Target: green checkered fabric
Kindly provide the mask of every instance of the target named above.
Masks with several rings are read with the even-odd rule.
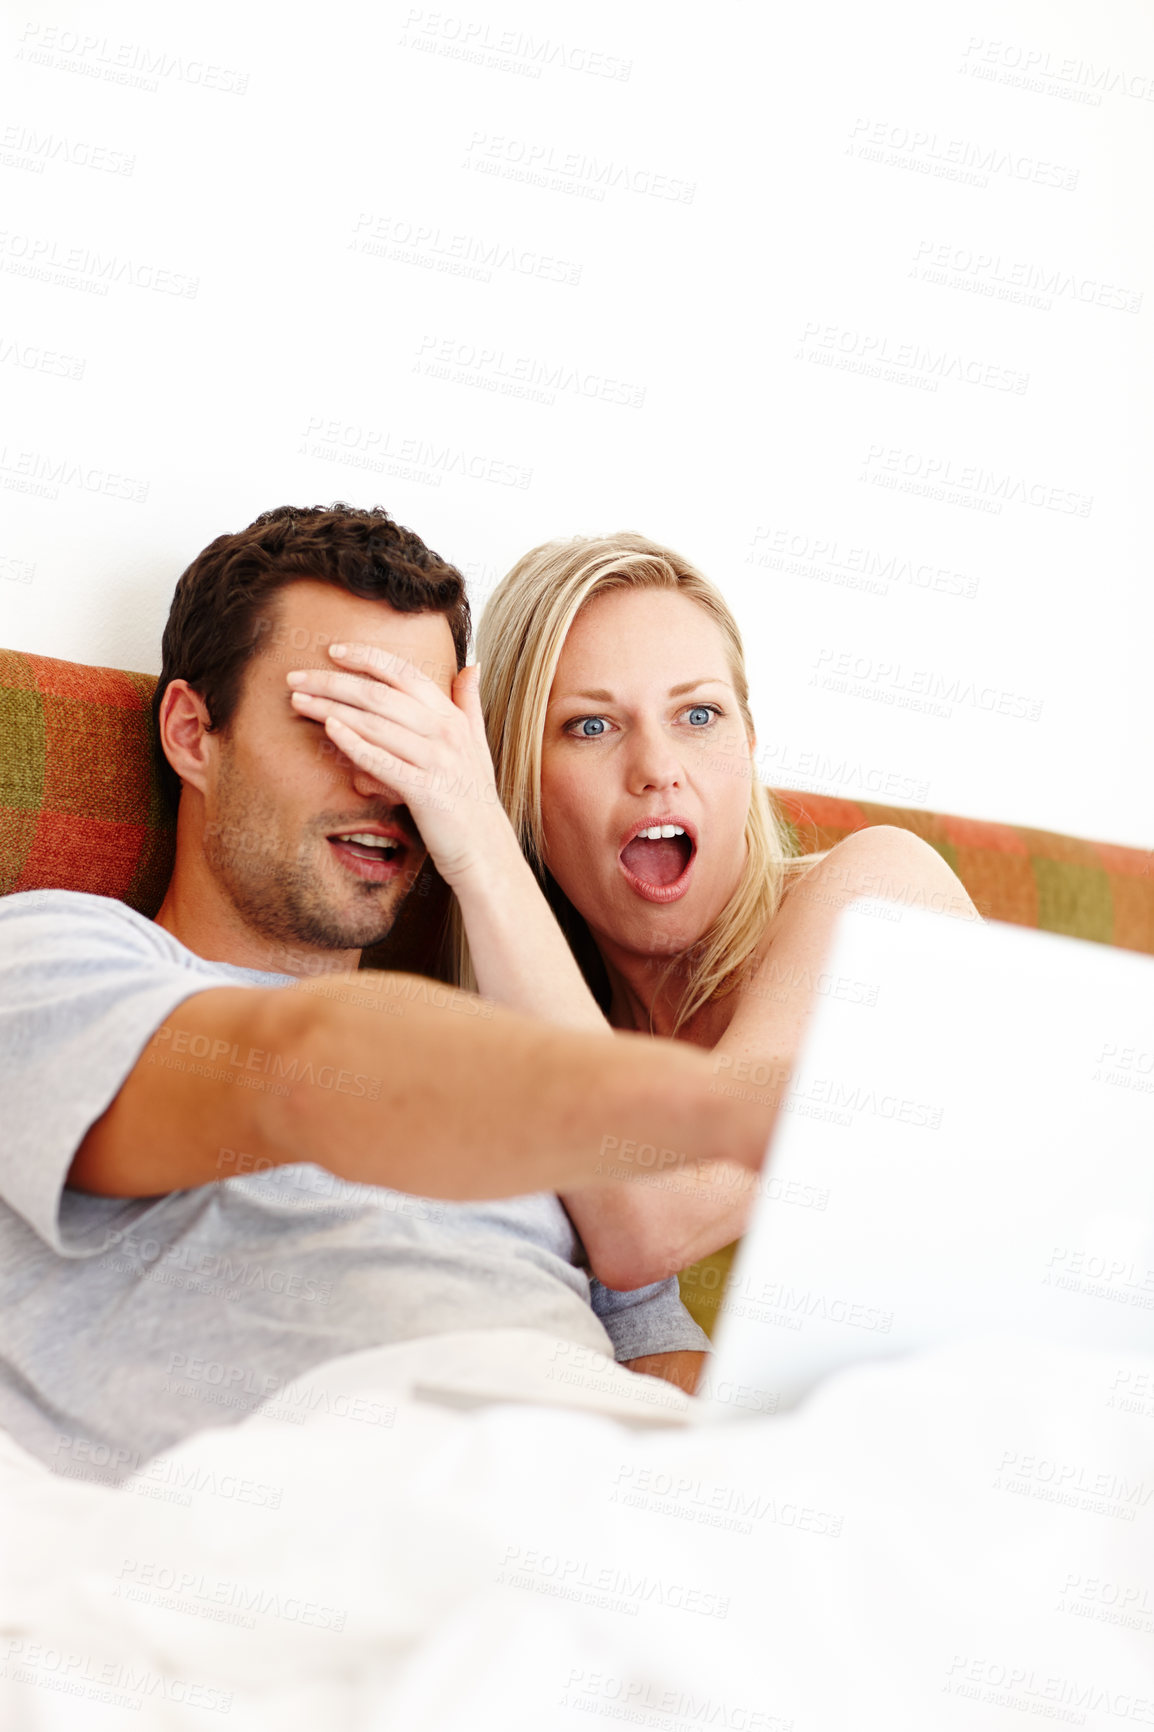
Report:
[[[78,664],[23,652],[0,650],[0,894],[43,888],[63,888],[116,897],[151,918],[161,905],[174,859],[175,816],[164,800],[153,751],[150,704],[156,676]],[[827,848],[855,830],[882,823],[909,829],[930,843],[954,870],[985,917],[1154,954],[1154,854],[1022,827],[784,790],[772,790],[798,852]],[[363,953],[362,966],[430,972],[427,960],[442,937],[448,896],[441,879],[427,866],[386,942]],[[682,1296],[707,1332],[715,1321],[734,1246],[682,1273]]]

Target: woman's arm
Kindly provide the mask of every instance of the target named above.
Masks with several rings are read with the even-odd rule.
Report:
[[[449,881],[461,909],[479,993],[501,1005],[549,1022],[611,1037],[613,1032],[596,1003],[533,872],[525,858],[504,810],[498,805],[489,809],[477,826],[477,847],[468,865]]]
[[[337,667],[311,671],[293,682],[297,706],[319,721],[346,756],[407,806],[437,870],[459,900],[480,993],[501,1005],[558,1025],[594,1032],[610,1033],[529,866],[498,796],[478,693],[478,669],[474,664],[439,682],[403,659],[375,646],[356,644],[330,649]]]
[[[706,1354],[703,1350],[679,1350],[649,1355],[630,1361],[623,1362],[627,1368],[637,1373],[659,1377],[674,1384],[688,1394],[694,1394],[697,1388]]]
[[[608,1125],[603,1140],[604,1187],[594,1184],[560,1197],[585,1247],[593,1273],[607,1286],[624,1291],[667,1278],[739,1237],[745,1229],[758,1175],[727,1161],[688,1162],[684,1150],[633,1149]],[[512,1009],[569,1027],[616,1036],[597,1006],[502,809],[503,828],[494,822],[468,873],[458,873],[453,885],[464,921],[478,987],[483,994]]]
[[[981,917],[958,877],[930,844],[900,826],[878,825],[850,834],[792,884],[758,953],[755,969],[743,987],[740,1005],[713,1053],[720,1075],[769,1066],[781,1074],[790,1071],[816,999],[831,986],[822,984],[839,914],[856,898],[874,897],[974,921]]]
[[[810,1011],[817,1000],[839,913],[856,897],[873,896],[970,919],[981,918],[961,882],[938,853],[914,834],[894,826],[874,826],[847,837],[792,883],[761,945],[751,977],[742,985],[740,1002],[724,1035],[713,1049],[716,1089],[772,1106],[784,1096]],[[663,1175],[656,1150],[652,1171],[621,1188],[601,1190],[594,1184],[562,1197],[585,1242],[598,1245],[598,1277],[608,1288],[626,1289],[666,1278],[742,1236],[763,1176],[721,1161]],[[606,1181],[627,1177],[609,1149],[602,1164]]]

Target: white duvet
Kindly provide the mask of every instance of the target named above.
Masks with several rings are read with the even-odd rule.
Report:
[[[311,1374],[243,1424],[203,1432],[116,1491],[52,1474],[7,1441],[0,1443],[0,1725],[8,1732],[230,1727],[240,1732],[479,1732],[588,1732],[598,1724],[734,1732],[914,1732],[1063,1725],[1102,1729],[1154,1724],[1154,1362],[979,1339],[831,1377],[794,1414],[698,1427],[623,1424],[605,1412],[554,1405],[581,1400],[646,1416],[689,1409],[684,1397],[530,1330],[455,1335],[351,1356]],[[528,1396],[469,1408],[413,1394],[416,1385],[461,1389]]]

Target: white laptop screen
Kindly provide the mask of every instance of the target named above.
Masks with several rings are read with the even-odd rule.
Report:
[[[969,1334],[1001,1332],[1142,1351],[1154,1349],[1154,958],[993,922],[970,921],[865,899],[841,915],[826,975],[862,988],[820,996],[770,1146],[753,1221],[735,1259],[702,1389],[715,1417],[786,1410],[833,1370]]]

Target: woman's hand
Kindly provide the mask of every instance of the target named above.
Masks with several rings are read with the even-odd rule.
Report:
[[[288,675],[296,709],[324,724],[327,734],[352,763],[382,784],[392,798],[408,808],[435,865],[458,899],[480,993],[501,1004],[552,1023],[610,1034],[499,801],[478,693],[478,669],[473,665],[456,674],[449,693],[410,662],[378,647],[359,644],[328,647],[342,669],[301,670]]]
[[[379,781],[410,812],[440,876],[454,889],[492,860],[494,847],[515,841],[497,794],[478,693],[478,667],[469,665],[454,677],[451,696],[414,664],[377,646],[355,644],[328,646],[340,668],[295,671],[287,676],[297,710],[323,723],[331,740],[357,767]]]
[[[703,1350],[677,1350],[649,1355],[625,1363],[626,1367],[635,1373],[659,1377],[671,1383],[691,1395],[696,1392],[707,1353]]]

